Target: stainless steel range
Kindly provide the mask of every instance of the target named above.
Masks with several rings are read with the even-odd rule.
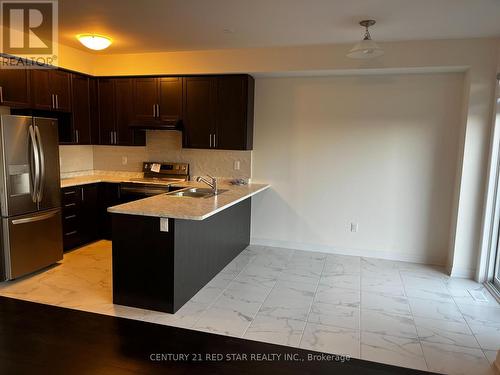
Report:
[[[127,202],[177,190],[174,185],[189,180],[189,164],[185,163],[171,163],[149,162],[143,162],[143,177],[139,178],[133,178],[128,182],[121,183],[120,188],[120,197],[123,202]]]

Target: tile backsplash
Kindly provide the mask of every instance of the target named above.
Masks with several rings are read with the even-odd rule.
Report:
[[[185,162],[190,164],[190,176],[195,176],[208,174],[220,177],[233,178],[251,178],[251,161],[252,151],[203,150],[199,149],[182,149],[181,133],[176,131],[147,131],[147,142],[145,147],[103,146],[60,146],[61,168],[61,173],[75,172],[88,170],[115,171],[125,171],[136,172],[141,171],[143,161],[176,162]],[[239,161],[240,170],[234,170],[234,164]]]
[[[75,172],[81,172],[92,171],[94,168],[94,163],[93,146],[87,145],[79,146],[81,145],[74,145],[70,146],[59,146],[60,162],[60,168],[61,174]]]

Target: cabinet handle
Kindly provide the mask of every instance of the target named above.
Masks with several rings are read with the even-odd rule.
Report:
[[[210,142],[209,148],[212,148],[212,134],[209,134],[209,144]]]
[[[76,143],[79,143],[79,130],[75,130]]]
[[[63,193],[65,194],[63,195],[67,195],[76,194],[76,191],[68,191]]]
[[[52,106],[53,110],[55,107],[55,101],[54,94],[51,94]]]
[[[110,144],[114,144],[114,132],[112,131],[110,131]]]
[[[76,230],[74,231],[70,231],[72,232],[65,233],[65,236],[70,236],[78,233],[77,232]]]
[[[71,219],[76,218],[76,215],[72,214],[74,215],[65,216],[64,219],[67,220]]]
[[[157,117],[160,118],[160,108],[159,104],[156,104],[157,110]]]
[[[0,86],[0,101],[2,104],[4,100],[3,95],[3,88],[4,87]]]
[[[116,140],[118,139],[117,135],[117,131],[114,131],[114,144],[116,145],[118,141]]]
[[[214,133],[213,136],[213,148],[216,148],[216,133]]]
[[[156,116],[156,106],[157,105],[153,104],[153,118],[157,117]]]
[[[84,201],[84,188],[81,188],[81,200]]]
[[[55,97],[56,109],[59,109],[58,98],[58,94],[55,94]]]

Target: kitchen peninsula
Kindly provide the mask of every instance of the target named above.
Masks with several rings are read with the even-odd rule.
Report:
[[[113,302],[117,304],[165,312],[174,313],[191,298],[245,248],[249,245],[250,235],[251,197],[267,189],[270,185],[260,184],[251,184],[239,186],[225,184],[220,186],[220,194],[203,197],[192,197],[173,194],[163,194],[111,207],[107,210],[112,214],[113,236],[112,262],[113,266]],[[186,189],[201,187],[199,183],[187,182],[178,187]]]

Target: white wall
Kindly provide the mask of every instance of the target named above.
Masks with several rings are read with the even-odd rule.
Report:
[[[429,74],[300,78],[264,78],[256,80],[255,127],[252,179],[270,182],[273,190],[254,198],[251,242],[415,261],[444,265],[447,261],[461,123],[464,74]],[[350,222],[359,223],[358,233],[350,233]]]

